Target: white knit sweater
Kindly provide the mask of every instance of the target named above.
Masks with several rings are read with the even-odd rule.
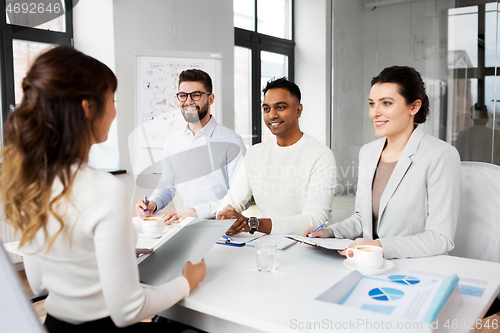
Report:
[[[67,227],[61,233],[48,253],[43,248],[41,252],[34,253],[46,243],[42,229],[37,233],[34,243],[24,249],[24,262],[29,283],[35,294],[48,294],[45,304],[46,311],[55,318],[71,323],[76,324],[110,316],[117,326],[127,326],[165,310],[189,294],[189,284],[179,271],[179,278],[166,284],[154,287],[140,285],[135,250],[137,239],[137,233],[130,216],[130,198],[124,184],[110,174],[95,170],[85,165],[78,172],[72,190],[72,204],[59,206],[59,212],[64,213],[64,222]],[[50,217],[48,224],[48,235],[53,235],[59,228],[59,224],[54,217]],[[63,186],[57,180],[53,186],[53,195],[61,192]]]
[[[244,159],[244,166],[240,168],[237,178],[220,206],[219,211],[229,204],[239,212],[243,211],[248,200],[253,196],[263,218],[272,218],[272,234],[301,234],[309,226],[318,226],[329,219],[336,182],[336,168],[334,156],[331,150],[322,143],[304,133],[301,139],[291,146],[281,147],[277,143],[275,137],[260,144],[252,146],[248,151]]]

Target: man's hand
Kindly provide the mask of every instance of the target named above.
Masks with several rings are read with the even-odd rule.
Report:
[[[189,208],[191,209],[181,210],[174,210],[166,213],[162,216],[165,225],[169,225],[172,223],[177,223],[182,221],[186,218],[188,217],[192,217],[197,218],[198,216],[197,211],[193,208]]]
[[[136,205],[136,213],[138,217],[143,218],[150,216],[151,216],[156,209],[156,203],[152,201],[148,200],[148,202],[147,207],[143,199],[141,199]]]
[[[206,275],[206,265],[203,258],[200,262],[194,265],[189,261],[184,264],[182,275],[187,279],[190,287],[190,292],[192,292],[196,287],[204,278]]]
[[[248,225],[248,218],[237,212],[233,209],[231,210],[226,210],[225,212],[221,213],[218,214],[217,219],[221,220],[228,219],[237,219],[237,221],[226,231],[226,235],[231,236],[237,234],[241,232],[248,232],[250,231],[250,227]]]

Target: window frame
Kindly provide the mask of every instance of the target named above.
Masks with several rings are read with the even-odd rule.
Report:
[[[5,9],[6,4],[5,0],[0,0],[0,4],[4,9],[4,15],[0,15],[0,27],[3,38],[3,43],[0,43],[0,77],[1,83],[0,96],[2,111],[2,118],[1,120],[3,128],[3,122],[7,119],[8,115],[15,108],[14,66],[13,55],[13,40],[21,40],[35,42],[54,44],[61,44],[73,46],[73,5],[72,0],[64,0],[65,8],[65,32],[52,31],[17,25],[7,23]]]
[[[261,93],[262,87],[260,86],[261,74],[261,59],[260,57],[261,51],[273,52],[287,56],[288,62],[288,79],[293,82],[295,73],[294,66],[295,61],[294,52],[295,47],[294,36],[294,1],[291,0],[291,39],[284,39],[256,32],[258,29],[258,15],[257,0],[254,0],[254,31],[247,30],[235,27],[235,46],[244,47],[251,50],[251,111],[251,146],[261,142],[262,132]]]

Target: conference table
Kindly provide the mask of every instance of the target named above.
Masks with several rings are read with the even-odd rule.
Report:
[[[479,326],[484,315],[500,291],[500,264],[445,255],[422,258],[392,260],[394,272],[425,273],[439,275],[459,274],[460,280],[472,286],[466,296],[464,286],[454,292],[436,320],[430,324],[318,300],[316,298],[352,272],[344,264],[345,257],[334,251],[322,249],[303,244],[297,244],[276,253],[276,270],[272,272],[261,272],[257,270],[255,248],[248,246],[238,247],[215,244],[206,255],[207,276],[189,296],[159,315],[212,333],[225,332],[231,333],[260,332],[278,333],[283,332],[388,332],[466,332]],[[159,239],[139,238],[136,247],[157,248],[189,223],[188,219],[174,226]],[[3,244],[7,251],[18,254],[18,242]],[[140,219],[134,218],[133,222],[140,231]],[[491,327],[499,327],[500,323],[490,322]],[[146,257],[138,257],[138,263]],[[478,295],[472,295],[479,290]]]
[[[481,289],[480,297],[464,296],[459,289],[453,294],[436,321],[431,324],[411,321],[406,319],[321,301],[314,299],[352,272],[342,262],[346,259],[336,251],[326,250],[303,244],[296,244],[285,250],[277,251],[276,258],[277,266],[275,272],[261,272],[257,271],[255,248],[248,246],[238,247],[215,244],[206,256],[207,274],[204,280],[188,297],[159,315],[167,318],[190,325],[208,332],[324,332],[332,331],[359,332],[385,331],[426,332],[466,332],[480,325],[476,320],[482,318],[500,290],[500,264],[445,255],[423,258],[392,260],[395,271],[426,272],[430,274],[458,274],[460,281],[468,281]],[[147,245],[142,239],[142,246]]]

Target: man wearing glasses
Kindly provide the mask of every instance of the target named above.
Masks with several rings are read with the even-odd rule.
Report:
[[[229,129],[220,125],[210,113],[210,107],[213,103],[215,98],[211,78],[205,71],[194,69],[189,69],[180,73],[177,97],[182,115],[187,123],[186,128],[172,133],[165,143],[163,154],[163,172],[158,186],[148,200],[140,200],[136,206],[136,214],[142,218],[162,209],[177,195],[174,203],[177,208],[162,215],[167,224],[180,221],[187,217],[197,217],[204,218],[213,217],[222,199],[228,191],[243,160],[246,150],[241,137]]]

